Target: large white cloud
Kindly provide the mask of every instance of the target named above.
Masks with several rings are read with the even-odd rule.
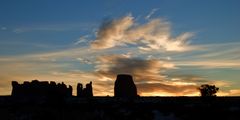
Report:
[[[136,45],[139,49],[148,51],[153,50],[177,51],[184,51],[188,50],[192,48],[189,44],[189,40],[193,35],[193,33],[187,32],[181,34],[177,36],[172,36],[171,33],[170,23],[166,21],[159,18],[157,19],[153,19],[147,22],[142,24],[138,23],[135,21],[133,16],[129,15],[126,16],[118,19],[114,19],[110,21],[104,22],[100,28],[99,29],[96,35],[96,39],[91,43],[91,48],[96,49],[102,49],[113,48],[113,47],[129,45],[129,44]]]

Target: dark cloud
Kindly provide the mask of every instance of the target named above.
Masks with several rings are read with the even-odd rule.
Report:
[[[118,74],[130,74],[134,76],[135,80],[141,82],[141,81],[150,80],[158,81],[163,79],[165,76],[160,73],[161,69],[162,70],[170,69],[174,67],[174,65],[170,63],[161,61],[156,59],[150,60],[146,60],[128,57],[129,56],[117,55],[106,55],[108,56],[103,56],[99,57],[99,64],[95,67],[97,68],[97,72],[99,75],[108,76],[109,78],[113,78]]]
[[[130,56],[118,55],[107,55],[99,57],[96,67],[96,72],[102,81],[102,84],[101,82],[95,83],[99,86],[107,86],[111,88],[113,88],[114,80],[116,79],[116,75],[119,74],[131,74],[134,78],[134,80],[138,88],[138,94],[143,95],[146,93],[159,92],[159,96],[162,93],[169,93],[175,95],[196,94],[197,90],[196,88],[197,88],[196,84],[192,83],[192,84],[188,83],[185,82],[188,80],[186,76],[185,80],[177,81],[169,79],[165,74],[164,71],[170,69],[174,69],[174,65],[168,62],[159,60],[157,59],[146,60],[135,58],[131,58]],[[192,82],[193,78],[188,78]]]

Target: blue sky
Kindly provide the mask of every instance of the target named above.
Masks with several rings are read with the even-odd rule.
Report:
[[[146,1],[132,0],[83,0],[79,1],[75,0],[43,0],[39,1],[25,0],[1,0],[0,5],[0,64],[2,68],[0,76],[0,89],[5,92],[0,94],[10,94],[11,87],[9,82],[14,79],[20,81],[36,79],[63,81],[74,86],[76,82],[81,82],[85,83],[91,80],[95,83],[95,95],[112,95],[112,87],[116,74],[121,73],[126,73],[136,75],[136,83],[139,87],[139,94],[144,95],[196,95],[196,89],[193,88],[204,83],[215,84],[220,87],[220,95],[240,95],[240,85],[238,82],[240,65],[239,61],[240,29],[240,1],[236,0],[204,0],[200,1],[186,0],[181,1],[177,0],[150,0]],[[144,77],[138,69],[149,69],[149,75],[150,79]],[[122,70],[118,71],[112,69],[122,66]],[[125,69],[126,65],[131,66],[131,70]],[[147,29],[155,32],[153,33],[148,33]],[[177,88],[181,93],[173,91]],[[138,64],[146,65],[139,68]],[[117,29],[121,30],[113,33]],[[106,89],[100,90],[105,87]]]

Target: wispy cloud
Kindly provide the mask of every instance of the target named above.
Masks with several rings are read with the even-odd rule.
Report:
[[[82,36],[73,44],[76,45],[82,44],[87,42],[88,40],[89,35],[83,35],[85,36]]]
[[[240,94],[240,89],[236,89],[226,90],[221,90],[221,88],[217,94],[219,96],[239,96]]]
[[[105,21],[99,29],[97,33],[96,39],[91,43],[91,47],[95,49],[104,49],[116,47],[120,46],[133,45],[137,45],[139,49],[146,51],[156,50],[175,51],[186,51],[192,49],[193,47],[189,45],[189,41],[188,41],[193,35],[193,33],[187,32],[181,34],[175,37],[174,38],[171,34],[170,23],[161,19],[153,19],[148,22],[143,24],[137,23],[132,15],[127,15],[127,16],[109,21]]]
[[[1,27],[1,31],[2,29],[3,31],[8,29],[5,27]]]
[[[206,61],[188,61],[182,62],[184,61],[177,63],[177,62],[175,63],[179,66],[193,66],[203,68],[209,68],[213,69],[214,67],[214,69],[219,68],[236,68],[240,69],[240,65],[239,60],[235,61],[231,60],[232,61],[228,60],[213,60],[209,61],[205,60]]]
[[[12,31],[15,33],[22,33],[38,31],[38,32],[41,31],[45,31],[60,32],[74,30],[80,30],[84,31],[94,29],[92,28],[96,27],[96,24],[94,23],[83,22],[81,23],[61,23],[57,24],[53,23],[54,24],[45,24],[35,25],[31,25],[19,26],[13,29]]]
[[[145,17],[146,20],[149,20],[152,15],[157,11],[158,11],[158,8],[153,8],[155,9],[152,9],[150,13],[146,16]]]
[[[234,43],[214,44],[198,45],[199,49],[200,47],[201,49],[193,51],[189,53],[183,53],[180,55],[172,55],[175,59],[174,63],[178,66],[190,66],[198,68],[213,69],[221,68],[225,68],[240,69],[240,62],[239,64],[240,59],[240,55],[238,54],[240,50],[240,49],[238,46],[240,45],[239,41],[237,44],[236,42]]]
[[[138,89],[141,95],[148,96],[148,95],[153,96],[183,96],[194,95],[198,95],[199,93],[198,89],[197,91],[197,86],[191,85],[170,85],[159,83],[144,83],[142,84],[137,84]]]

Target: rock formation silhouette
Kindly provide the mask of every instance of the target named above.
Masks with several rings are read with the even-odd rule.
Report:
[[[23,84],[20,84],[16,81],[12,81],[12,96],[23,97],[46,97],[52,100],[55,99],[61,99],[65,97],[71,97],[72,95],[72,86],[67,87],[63,82],[61,83],[56,83],[53,81],[49,82],[47,81],[43,81],[33,80],[30,82],[26,81],[25,80]],[[117,75],[117,78],[115,82],[114,91],[114,95],[115,97],[126,98],[134,98],[138,96],[137,93],[137,89],[134,83],[132,76],[127,74],[119,74],[121,75]],[[87,98],[92,97],[93,97],[93,93],[92,82],[91,82],[87,84],[86,85],[85,89],[81,83],[77,83],[77,97]]]
[[[92,84],[92,82],[91,82],[87,84],[86,83],[86,88],[83,88],[83,85],[80,83],[77,84],[77,96],[80,97],[93,97]]]
[[[77,86],[77,96],[79,97],[83,97],[84,96],[83,93],[83,85],[80,83],[78,83]]]
[[[126,98],[134,98],[138,96],[137,93],[137,89],[134,83],[133,79],[131,75],[124,74],[121,74],[117,75],[117,78],[115,82],[114,91],[114,95],[115,97]]]
[[[12,96],[23,97],[68,97],[72,96],[72,86],[67,87],[63,82],[61,83],[56,84],[55,82],[51,81],[50,83],[47,81],[42,81],[34,80],[31,82],[26,81],[22,84],[20,84],[16,81],[12,81]]]

